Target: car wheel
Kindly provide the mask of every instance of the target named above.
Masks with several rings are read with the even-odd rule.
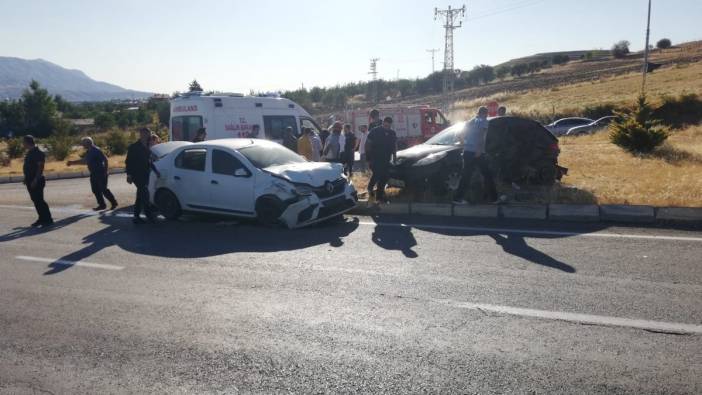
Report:
[[[171,220],[175,220],[179,218],[182,213],[182,210],[179,202],[175,194],[168,190],[162,189],[157,192],[155,199],[157,208],[166,219]]]
[[[432,184],[432,188],[434,193],[438,195],[443,195],[447,193],[456,191],[459,187],[462,176],[462,169],[457,166],[453,166],[448,168],[444,168],[439,172],[438,177],[434,177]]]
[[[272,197],[264,197],[259,198],[256,204],[256,212],[258,221],[265,226],[272,226],[278,224],[280,220],[280,217],[284,211],[283,206],[279,199]]]

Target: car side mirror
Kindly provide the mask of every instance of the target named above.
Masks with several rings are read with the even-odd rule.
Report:
[[[240,168],[238,169],[236,169],[234,175],[236,177],[249,177],[250,175],[250,174],[246,169]]]

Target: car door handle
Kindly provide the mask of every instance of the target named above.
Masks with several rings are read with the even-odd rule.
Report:
[[[178,176],[174,176],[174,179],[176,180],[180,180],[182,179]]]
[[[211,180],[211,184],[217,185],[219,184],[218,181],[214,180]]]

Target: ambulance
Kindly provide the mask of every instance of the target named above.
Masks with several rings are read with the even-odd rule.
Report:
[[[398,147],[402,149],[422,143],[451,125],[439,109],[433,108],[428,105],[419,105],[417,106],[381,106],[377,108],[380,112],[381,119],[390,116],[393,120],[393,126],[398,138]],[[346,122],[351,123],[354,131],[358,132],[360,126],[369,124],[369,115],[371,108],[359,110],[347,111],[343,117]]]
[[[295,136],[299,136],[303,127],[309,127],[319,133],[320,128],[309,113],[296,103],[288,99],[271,96],[246,96],[239,94],[204,94],[200,92],[192,92],[178,96],[170,101],[170,122],[169,135],[170,141],[192,141],[200,128],[205,128],[207,132],[207,140],[230,138],[255,138],[266,139],[282,143],[285,129],[291,127]]]

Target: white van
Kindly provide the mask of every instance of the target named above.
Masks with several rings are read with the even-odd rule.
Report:
[[[181,95],[171,100],[171,111],[169,135],[170,141],[192,141],[198,129],[206,127],[208,140],[227,138],[260,138],[282,143],[284,130],[288,127],[292,127],[294,134],[299,137],[302,127],[309,127],[319,133],[320,129],[309,113],[296,103],[288,99],[275,97],[244,96],[240,94],[222,94],[212,95],[194,92]]]

